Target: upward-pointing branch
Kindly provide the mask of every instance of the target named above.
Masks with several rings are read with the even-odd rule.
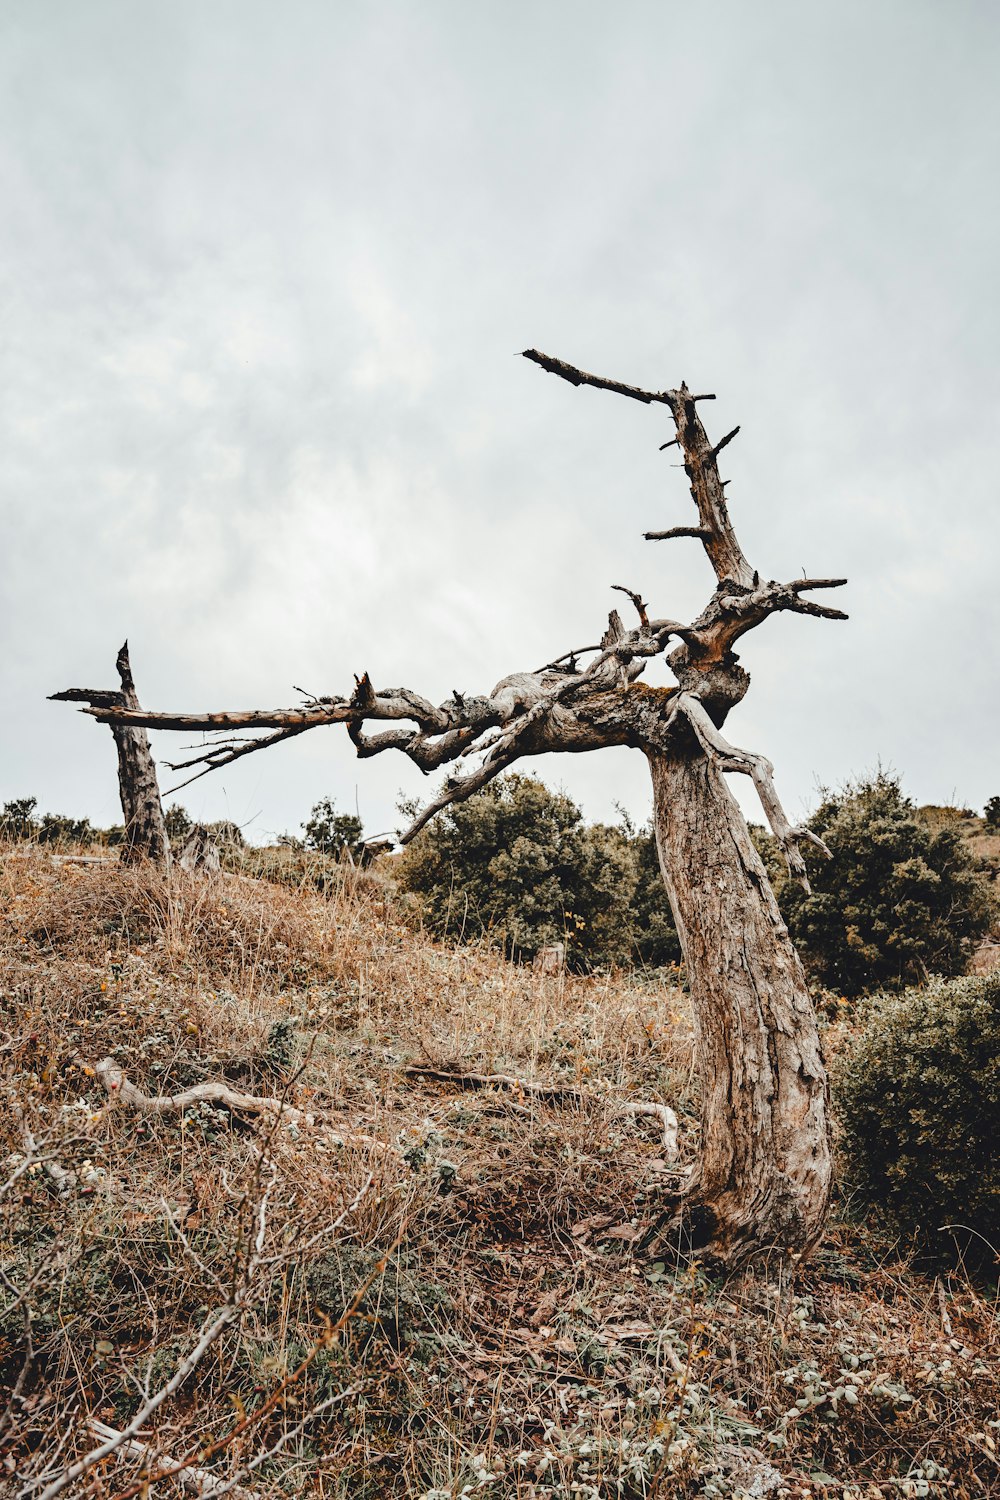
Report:
[[[678,443],[684,453],[684,465],[699,516],[698,534],[720,582],[727,579],[747,587],[753,586],[754,571],[743,554],[730,520],[717,462],[718,455],[736,435],[738,428],[730,432],[716,446],[712,444],[697,413],[696,403],[710,396],[692,394],[683,382],[679,389],[655,393],[589,374],[565,362],[533,350],[525,350],[523,356],[574,385],[588,385],[644,402],[665,404],[670,408],[675,422]],[[665,535],[688,535],[675,529]]]

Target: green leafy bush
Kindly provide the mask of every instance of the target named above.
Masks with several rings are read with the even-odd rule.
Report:
[[[984,810],[984,816],[987,826],[992,829],[1000,830],[1000,796],[992,796],[987,800]]]
[[[572,800],[531,777],[514,775],[497,779],[477,795],[444,811],[418,836],[400,863],[398,875],[405,888],[420,897],[428,927],[438,935],[472,939],[492,931],[515,957],[529,958],[547,945],[564,942],[568,961],[573,967],[639,961],[656,966],[678,961],[680,950],[649,834],[636,834],[631,826],[587,825]]]
[[[193,821],[187,810],[180,804],[174,803],[165,810],[165,823],[166,831],[172,845],[179,849],[183,846],[193,826]]]
[[[829,860],[811,847],[804,851],[813,893],[809,896],[771,861],[779,901],[793,938],[813,979],[845,996],[853,996],[877,988],[895,988],[925,980],[930,974],[955,975],[964,972],[976,942],[989,927],[991,914],[988,893],[956,823],[935,828],[922,823],[911,801],[902,794],[898,777],[882,772],[826,796],[808,826],[823,838],[834,856]]]
[[[338,857],[346,850],[356,857],[360,852],[363,830],[362,820],[354,815],[338,813],[334,801],[325,797],[312,807],[309,820],[303,824],[304,844],[307,849]]]
[[[40,820],[36,817],[37,797],[26,797],[12,800],[5,803],[0,814],[0,837],[11,842],[29,840],[37,836]]]
[[[986,977],[933,981],[926,988],[909,990],[898,996],[876,996],[864,1004],[856,1034],[834,1063],[834,1086],[848,1176],[867,1202],[887,1215],[896,1228],[937,1258],[954,1253],[956,1245],[970,1262],[983,1264],[1000,1255],[1000,1158],[995,1147],[1000,1136],[1000,972]]]
[[[37,798],[27,797],[6,802],[0,812],[0,838],[10,841],[36,840],[42,844],[84,844],[101,839],[101,831],[93,828],[87,818],[77,819],[58,814],[46,813],[40,816],[37,811]]]

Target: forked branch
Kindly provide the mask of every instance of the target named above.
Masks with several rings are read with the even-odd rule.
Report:
[[[691,694],[681,694],[678,700],[678,711],[685,715],[705,753],[719,764],[721,769],[749,775],[753,781],[772,832],[782,848],[790,873],[808,893],[810,889],[806,867],[801,850],[802,842],[810,842],[828,857],[832,857],[830,849],[821,839],[805,826],[793,826],[783,809],[774,784],[772,763],[763,755],[734,747],[717,729],[701,702]]]
[[[523,356],[574,385],[589,385],[647,403],[660,403],[668,406],[674,419],[677,443],[681,448],[693,498],[699,514],[699,526],[693,530],[673,528],[670,532],[646,534],[651,540],[690,534],[698,535],[720,582],[727,579],[747,587],[752,585],[754,571],[742,551],[731,523],[718,467],[718,456],[737,434],[740,428],[733,429],[717,444],[712,444],[697,413],[697,402],[715,397],[692,394],[684,383],[677,389],[654,393],[589,374],[565,362],[532,350],[525,350]]]

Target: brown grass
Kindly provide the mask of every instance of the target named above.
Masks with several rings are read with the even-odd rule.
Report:
[[[27,1288],[35,1353],[8,1435],[8,1473],[28,1473],[65,1438],[65,1455],[87,1450],[87,1416],[121,1426],[137,1408],[142,1380],[163,1381],[245,1259],[265,1161],[277,1170],[266,1240],[278,1261],[260,1280],[250,1311],[160,1412],[149,1435],[167,1455],[223,1439],[210,1467],[224,1478],[291,1429],[326,1395],[357,1384],[358,1394],[313,1422],[252,1477],[256,1496],[305,1491],[331,1496],[648,1497],[739,1495],[739,1451],[759,1450],[784,1475],[786,1495],[999,1494],[996,1305],[958,1275],[939,1284],[916,1275],[871,1229],[842,1213],[812,1267],[716,1285],[696,1265],[649,1263],[634,1247],[675,1184],[650,1123],[615,1113],[615,1096],[664,1100],[681,1112],[687,1160],[696,1148],[689,1012],[682,992],[632,977],[551,979],[511,966],[486,948],[444,949],[412,930],[380,876],[345,874],[320,893],[304,865],[300,885],[232,873],[210,883],[11,851],[0,860],[1,1152],[15,1167],[27,1127],[74,1184],[63,1196],[44,1165],[21,1176],[1,1200],[7,1309],[0,1319],[0,1372],[12,1383],[24,1361],[24,1326],[15,1295]],[[107,1055],[152,1095],[220,1078],[243,1091],[282,1095],[314,1120],[292,1127],[208,1107],[157,1117],[110,1104],[92,1070]],[[467,1092],[404,1074],[410,1060],[573,1083],[593,1092],[588,1105],[554,1106],[498,1089]],[[97,1469],[76,1493],[115,1496],[138,1480],[135,1462]],[[325,1334],[370,1278],[358,1310],[335,1337]],[[371,1176],[371,1183],[339,1231],[330,1227]],[[281,1395],[264,1421],[240,1427],[276,1391]],[[318,1349],[304,1374],[284,1388],[290,1370]]]

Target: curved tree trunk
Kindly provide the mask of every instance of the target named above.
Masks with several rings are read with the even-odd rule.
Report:
[[[654,821],[660,864],[684,953],[695,1017],[697,1054],[703,1088],[701,1160],[689,1193],[690,1227],[699,1243],[709,1243],[719,1260],[733,1265],[772,1246],[805,1253],[820,1235],[828,1207],[832,1174],[827,1081],[814,1010],[801,966],[744,819],[715,761],[704,754],[691,734],[673,753],[649,755],[654,789]]]

